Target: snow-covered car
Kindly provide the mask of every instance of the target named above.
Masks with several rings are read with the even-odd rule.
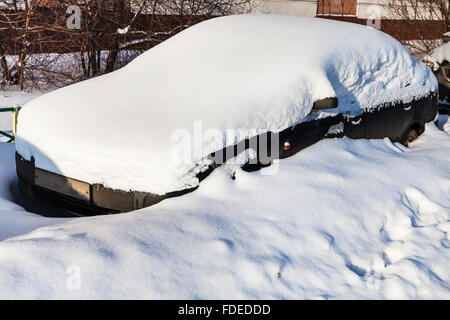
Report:
[[[440,99],[438,107],[439,113],[446,114],[450,114],[450,63],[447,61],[442,62],[439,66],[435,72],[435,75],[438,81],[439,85],[439,89]]]
[[[434,74],[423,64],[415,60],[398,41],[383,33],[365,26],[314,18],[270,15],[240,15],[213,19],[191,27],[148,51],[118,71],[57,90],[31,101],[21,110],[16,141],[16,161],[21,190],[27,195],[44,203],[73,210],[80,208],[95,213],[124,212],[152,205],[164,199],[195,190],[209,173],[224,162],[239,158],[245,169],[250,170],[271,164],[275,159],[288,157],[324,138],[346,137],[355,138],[387,138],[407,145],[424,131],[424,124],[436,118],[438,85]]]
[[[450,42],[448,42],[443,45],[435,49],[430,55],[425,57],[425,60],[433,71],[438,81],[439,85],[439,103],[438,108],[440,113],[446,114],[450,114]]]

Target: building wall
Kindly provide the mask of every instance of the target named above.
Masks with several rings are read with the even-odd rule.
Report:
[[[388,18],[388,15],[380,4],[380,0],[359,0],[358,3],[357,13],[357,17],[363,19],[368,19],[376,17],[384,17]]]
[[[277,14],[287,14],[313,17],[317,15],[326,15],[355,16],[361,19],[373,19],[374,17],[378,17],[386,19],[394,19],[399,18],[394,15],[386,11],[381,4],[383,0],[257,0],[258,5],[256,11],[260,13]],[[429,16],[424,12],[423,16],[428,19],[433,19],[433,17]]]
[[[317,8],[317,15],[339,15],[352,16],[356,16],[357,10],[357,4],[358,6],[357,0],[319,0]]]
[[[382,0],[259,0],[258,12],[273,14],[287,14],[314,17],[317,16],[356,23],[378,28],[399,40],[407,40],[428,39],[430,40],[441,39],[442,35],[446,30],[444,22],[430,19],[424,14],[425,20],[401,20],[393,15],[388,13],[380,4]]]
[[[315,17],[317,12],[317,4],[318,0],[280,0],[258,0],[256,3],[255,13],[278,14],[296,15],[301,16]]]
[[[382,1],[378,0],[359,0],[358,2],[357,17],[366,19],[371,18],[375,16],[379,16],[385,19],[398,19],[399,17],[395,15],[396,14],[387,10],[381,5]],[[429,13],[427,9],[424,9],[420,14],[420,19],[425,19],[432,20],[437,18],[434,17]],[[410,11],[410,16],[414,16],[412,8]]]
[[[357,12],[357,4],[358,0],[258,0],[256,12],[271,14],[284,14],[306,16],[314,17],[318,15],[344,15],[350,15],[355,16]]]

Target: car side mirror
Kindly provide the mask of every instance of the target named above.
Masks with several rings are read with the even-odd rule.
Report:
[[[333,98],[327,98],[319,100],[315,102],[314,102],[312,111],[316,111],[320,110],[337,108],[338,106],[338,99],[335,97],[331,97]]]

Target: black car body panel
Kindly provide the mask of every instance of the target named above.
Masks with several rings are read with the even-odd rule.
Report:
[[[218,151],[210,155],[212,163],[209,167],[197,176],[200,181],[207,177],[218,166],[246,149],[257,146],[258,156],[253,165],[244,165],[244,169],[251,171],[270,164],[273,160],[287,158],[325,138],[348,137],[354,139],[375,139],[388,138],[394,142],[400,142],[409,128],[415,128],[420,135],[423,131],[426,123],[435,120],[438,106],[438,93],[432,93],[427,97],[406,103],[398,102],[382,105],[376,108],[364,111],[359,115],[355,116],[338,113],[324,118],[303,122],[277,133],[268,132],[243,141],[236,145]],[[33,157],[29,162],[16,152],[16,165],[21,191],[29,197],[47,207],[81,213],[85,215],[119,213],[139,209],[153,205],[165,199],[182,195],[191,192],[197,188],[192,188],[160,195],[145,192],[117,190],[111,189],[99,184],[89,184],[39,169],[35,167]],[[276,138],[278,150],[271,150],[271,140]],[[262,154],[258,151],[263,149],[267,149]],[[286,142],[291,147],[285,148]]]
[[[450,64],[445,60],[434,73],[438,82],[439,86],[439,90],[440,100],[450,102]],[[450,114],[450,104],[439,103],[439,113],[444,114]]]

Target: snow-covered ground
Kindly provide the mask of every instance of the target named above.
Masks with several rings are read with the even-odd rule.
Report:
[[[219,168],[192,194],[164,201],[150,208],[121,215],[66,219],[45,218],[26,211],[14,202],[16,183],[14,160],[15,145],[0,143],[0,298],[164,298],[266,298],[270,299],[405,298],[427,298],[450,299],[450,136],[432,124],[428,124],[424,135],[409,148],[383,140],[366,140],[334,139],[322,141],[290,158],[280,161],[278,174],[245,173],[238,168],[228,167]],[[449,117],[440,116],[439,127],[450,132]],[[229,176],[236,169],[235,181]]]

